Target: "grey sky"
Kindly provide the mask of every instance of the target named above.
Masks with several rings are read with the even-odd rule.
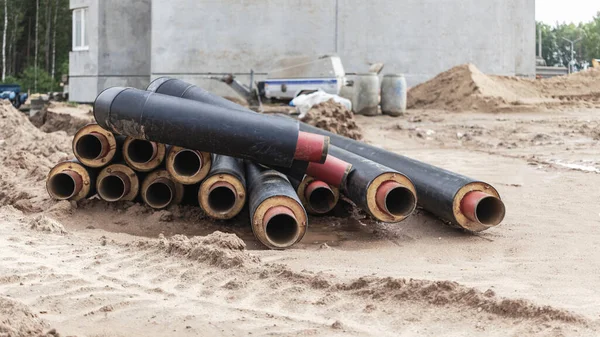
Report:
[[[551,24],[555,24],[557,21],[570,23],[571,22],[577,23],[590,21],[599,10],[600,12],[600,0],[536,0],[536,20]]]

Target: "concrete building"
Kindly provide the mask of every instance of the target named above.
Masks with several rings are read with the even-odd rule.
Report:
[[[78,51],[72,52],[70,70],[72,78],[70,87],[72,100],[90,100],[89,92],[99,91],[107,85],[117,84],[143,87],[151,77],[170,76],[187,80],[222,95],[235,95],[225,84],[206,78],[211,74],[233,73],[243,82],[248,83],[250,70],[254,70],[259,81],[268,71],[273,61],[286,56],[315,56],[337,53],[342,59],[346,72],[365,72],[371,63],[385,62],[384,73],[404,73],[410,86],[424,81],[458,64],[473,63],[483,71],[490,74],[535,76],[535,0],[301,0],[266,0],[260,1],[238,0],[141,0],[131,1],[103,0],[71,0],[72,9],[88,4],[88,15],[98,19],[89,21],[90,38],[88,56],[77,55]],[[73,75],[80,80],[93,81],[94,87],[79,89]],[[108,20],[118,27],[106,29]]]
[[[70,100],[78,102],[93,102],[99,92],[107,87],[116,86],[130,86],[144,88],[148,85],[150,79],[151,9],[151,0],[136,0],[132,1],[112,0],[70,0],[70,7],[73,12],[73,48],[69,56],[69,94]]]

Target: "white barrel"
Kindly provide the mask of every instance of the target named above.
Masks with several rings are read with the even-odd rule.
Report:
[[[394,116],[402,115],[406,111],[407,101],[407,86],[405,76],[398,74],[388,74],[383,77],[381,88],[381,106],[383,114]]]
[[[355,113],[370,116],[374,116],[378,114],[378,109],[380,90],[379,79],[377,74],[373,73],[366,73],[364,74],[357,74],[354,82],[353,109]]]

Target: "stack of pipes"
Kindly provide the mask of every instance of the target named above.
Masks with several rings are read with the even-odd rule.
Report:
[[[51,170],[47,180],[47,189],[52,198],[77,201],[95,195],[108,202],[140,200],[152,208],[161,209],[182,202],[184,195],[195,195],[195,201],[211,218],[225,220],[235,217],[248,201],[251,227],[257,239],[272,250],[288,248],[301,240],[307,229],[308,213],[317,215],[329,213],[337,204],[341,193],[378,221],[395,223],[404,220],[413,213],[417,204],[453,226],[471,231],[481,231],[497,225],[503,220],[505,209],[498,193],[491,185],[316,128],[282,116],[262,115],[180,80],[160,77],[151,83],[146,91],[130,88],[112,87],[101,92],[94,104],[94,116],[98,124],[87,125],[77,132],[73,140],[75,159],[60,163]]]

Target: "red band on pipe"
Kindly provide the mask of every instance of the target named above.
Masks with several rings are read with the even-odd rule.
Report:
[[[478,218],[476,213],[478,204],[485,198],[489,197],[492,195],[479,191],[471,191],[464,196],[461,201],[461,212],[469,219],[476,222],[481,223]]]
[[[228,182],[226,181],[218,181],[211,185],[211,186],[209,189],[209,193],[213,192],[216,189],[222,187],[229,189],[232,192],[237,196],[237,192],[234,186]]]
[[[386,181],[380,185],[376,192],[376,203],[380,210],[390,215],[394,215],[388,210],[387,205],[387,197],[390,192],[394,189],[404,187],[397,182],[393,181]]]
[[[324,163],[322,164],[311,162],[308,166],[306,172],[307,175],[312,177],[317,180],[320,180],[335,187],[339,187],[343,185],[349,172],[350,172],[352,165],[331,155],[327,155]]]
[[[298,135],[297,145],[295,150],[294,159],[311,162],[323,163],[326,159],[329,142],[329,137],[327,137],[315,134],[300,131]]]
[[[263,225],[265,229],[267,225],[271,219],[278,215],[280,215],[284,214],[294,219],[297,223],[298,221],[293,212],[289,207],[283,206],[279,205],[281,206],[275,206],[268,209],[265,213],[263,217]]]
[[[316,189],[320,188],[324,188],[332,192],[332,191],[328,184],[324,182],[319,180],[315,180],[307,185],[307,186],[304,193],[306,199],[309,200],[311,195]]]
[[[83,187],[83,179],[80,174],[75,171],[71,170],[65,170],[57,174],[64,174],[68,176],[73,180],[74,186],[72,194],[67,198],[65,199],[71,198],[78,194],[81,190]]]

